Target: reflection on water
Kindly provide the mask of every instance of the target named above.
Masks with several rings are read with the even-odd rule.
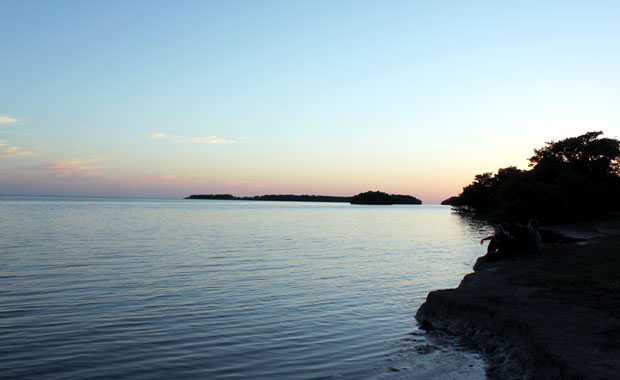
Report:
[[[120,199],[0,197],[0,280],[4,286],[0,292],[0,371],[4,378],[36,377],[43,374],[49,379],[102,378],[206,378],[213,379],[368,378],[484,379],[481,358],[462,342],[444,336],[420,334],[413,315],[430,290],[456,286],[481,252],[478,239],[488,230],[439,206],[353,206],[346,204],[320,204],[225,201],[124,200]]]

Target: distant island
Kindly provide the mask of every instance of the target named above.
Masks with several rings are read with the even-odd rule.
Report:
[[[274,195],[276,194],[245,197],[237,197],[230,194],[201,194],[199,195],[191,195],[184,199],[198,199],[221,200],[234,200],[257,201],[285,201],[308,202],[341,202],[345,203],[351,201],[352,197],[316,195],[298,195],[286,194]]]
[[[276,194],[245,197],[239,197],[228,194],[201,194],[191,195],[185,198],[194,200],[198,199],[215,200],[234,200],[257,201],[283,201],[306,202],[336,202],[356,204],[381,205],[404,204],[422,204],[422,201],[412,196],[406,195],[391,195],[383,192],[375,191],[370,191],[351,197],[342,196],[308,195]]]
[[[402,195],[388,194],[383,192],[377,191],[369,191],[367,192],[358,194],[351,199],[350,203],[353,204],[378,205],[406,204],[413,204],[417,205],[422,204],[422,201],[412,196],[406,195]]]

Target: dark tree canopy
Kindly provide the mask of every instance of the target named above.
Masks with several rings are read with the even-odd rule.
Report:
[[[512,167],[500,169],[496,174],[488,173],[476,175],[473,182],[465,187],[454,204],[458,211],[486,214],[495,220],[523,221],[529,218],[536,218],[549,222],[573,220],[601,216],[611,211],[620,211],[620,172],[619,168],[620,154],[620,140],[601,137],[602,132],[589,132],[583,135],[546,143],[545,147],[534,150],[535,155],[530,158],[531,170],[525,171]]]
[[[595,176],[620,175],[620,141],[615,139],[607,138],[599,138],[604,133],[599,131],[597,132],[589,132],[580,136],[569,138],[555,142],[547,142],[545,147],[534,150],[535,155],[530,158],[530,166],[538,167],[540,165],[553,165],[562,164],[572,166],[576,171]]]
[[[316,195],[303,195],[281,194],[275,194],[245,197],[237,197],[230,194],[199,194],[195,195],[191,195],[184,199],[199,199],[222,200],[240,200],[263,201],[286,201],[309,202],[350,202],[351,197]]]
[[[369,191],[367,192],[358,194],[351,199],[351,204],[383,205],[402,204],[422,204],[422,201],[412,196],[406,195],[397,195],[393,194],[391,195],[383,192],[377,191]]]
[[[450,206],[454,205],[457,200],[458,200],[458,196],[453,196],[451,197],[446,199],[441,202],[441,205],[446,205]]]
[[[368,191],[370,192],[361,193],[353,197],[314,195],[275,194],[245,197],[237,197],[230,194],[203,194],[191,195],[185,198],[188,199],[232,200],[261,201],[285,201],[308,202],[349,202],[353,204],[383,204],[387,205],[396,204],[422,204],[422,201],[412,196],[406,195],[401,195],[389,194],[377,191]]]

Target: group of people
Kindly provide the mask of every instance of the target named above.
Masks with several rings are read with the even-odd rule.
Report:
[[[485,240],[489,240],[486,257],[488,261],[491,261],[510,258],[515,258],[522,254],[538,254],[541,250],[541,237],[538,228],[538,222],[535,220],[530,220],[528,224],[527,228],[520,224],[511,224],[503,223],[495,226],[494,234],[480,240],[481,246]]]

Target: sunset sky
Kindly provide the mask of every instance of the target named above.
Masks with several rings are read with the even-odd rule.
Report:
[[[195,193],[351,195],[370,190],[413,195],[429,204],[457,194],[479,174],[512,165],[527,169],[527,158],[546,142],[601,129],[606,136],[620,139],[620,1],[98,1],[0,1],[0,195],[74,195],[180,197]]]

